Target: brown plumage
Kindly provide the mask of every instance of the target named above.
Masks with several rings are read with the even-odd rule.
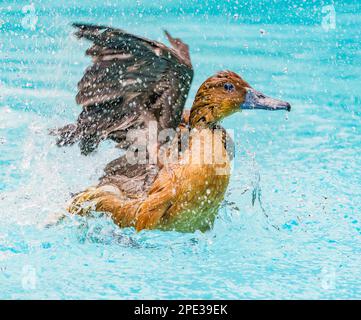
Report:
[[[125,149],[126,153],[106,166],[104,175],[97,186],[89,188],[75,196],[68,207],[69,212],[83,215],[93,210],[109,213],[115,222],[121,227],[134,226],[137,230],[148,229],[178,230],[183,232],[204,231],[212,226],[229,182],[232,143],[224,129],[218,124],[222,119],[244,108],[278,110],[290,110],[289,103],[267,97],[255,90],[234,72],[224,71],[206,80],[199,89],[190,112],[183,110],[193,76],[193,72],[188,47],[179,39],[175,39],[165,32],[173,48],[167,47],[161,43],[135,36],[118,29],[97,26],[76,24],[76,35],[92,41],[94,45],[86,51],[93,59],[93,65],[87,69],[83,78],[78,84],[79,90],[76,101],[84,106],[76,124],[66,126],[58,130],[58,146],[79,142],[82,153],[87,154],[94,150],[103,139],[111,139],[117,142],[119,147]],[[146,136],[146,148],[141,162],[139,156],[142,152],[141,146],[134,147],[133,140],[129,139],[129,133],[136,129],[136,138],[150,132],[155,122],[159,135],[155,143],[150,144],[150,135]]]
[[[76,102],[82,105],[83,109],[78,118],[76,124],[68,125],[54,132],[58,135],[57,145],[61,146],[73,144],[79,142],[82,154],[87,154],[95,150],[100,141],[107,139],[111,139],[119,143],[125,143],[127,130],[142,128],[146,128],[151,120],[157,121],[160,128],[174,128],[178,126],[193,77],[193,71],[188,52],[187,46],[178,39],[174,39],[167,33],[173,48],[169,48],[158,42],[139,37],[128,33],[122,30],[108,27],[79,24],[73,24],[78,29],[75,35],[79,38],[84,38],[92,41],[93,45],[85,53],[93,58],[93,65],[88,68],[78,84],[79,91],[76,97]]]

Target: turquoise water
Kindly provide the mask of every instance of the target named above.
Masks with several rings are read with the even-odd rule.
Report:
[[[361,40],[361,4],[357,1],[182,1],[181,5],[176,1],[67,1],[33,0],[35,14],[31,14],[28,1],[0,1],[0,299],[52,298],[59,299],[104,298],[204,298],[256,299],[272,298],[361,298],[361,138]],[[221,69],[230,69],[239,73],[257,89],[290,102],[293,108],[292,113],[257,111],[242,112],[224,121],[224,126],[234,131],[236,145],[236,154],[231,183],[213,230],[206,233],[183,234],[172,232],[120,230],[108,219],[101,217],[84,220],[74,217],[57,226],[45,228],[45,223],[54,212],[62,212],[71,193],[95,183],[106,163],[118,155],[111,144],[105,144],[91,157],[80,156],[77,146],[59,150],[47,130],[74,120],[79,111],[74,101],[76,85],[89,61],[83,53],[88,44],[72,38],[70,23],[75,21],[110,24],[163,42],[163,27],[189,43],[196,76],[187,105],[191,105],[196,90],[204,79]],[[330,3],[335,10],[335,25],[323,24]],[[257,198],[252,206],[253,194]]]

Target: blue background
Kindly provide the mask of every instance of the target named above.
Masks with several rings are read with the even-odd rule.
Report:
[[[0,298],[178,298],[259,298],[360,298],[361,274],[361,161],[360,157],[361,51],[361,4],[357,1],[101,1],[58,1],[34,0],[35,16],[21,10],[31,2],[23,1],[0,1]],[[105,164],[118,155],[110,143],[105,143],[92,157],[82,157],[77,147],[58,149],[47,130],[74,120],[81,109],[75,104],[76,84],[90,60],[83,55],[88,43],[74,39],[70,24],[75,21],[107,24],[164,42],[163,27],[189,44],[196,74],[187,106],[191,106],[197,87],[217,70],[230,69],[240,74],[257,89],[290,102],[293,108],[292,113],[257,111],[242,112],[224,121],[223,125],[234,132],[237,152],[230,187],[213,230],[206,233],[183,234],[172,232],[121,230],[105,217],[85,220],[78,218],[68,219],[56,227],[44,228],[44,221],[54,213],[62,212],[71,193],[96,183]],[[333,4],[336,15],[336,27],[327,31],[321,24],[327,14],[321,8]],[[257,194],[257,201],[252,206],[252,194]]]

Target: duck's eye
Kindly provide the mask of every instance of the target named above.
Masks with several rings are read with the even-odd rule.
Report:
[[[235,91],[234,90],[235,88],[233,84],[231,83],[225,83],[224,85],[224,89],[229,92]]]

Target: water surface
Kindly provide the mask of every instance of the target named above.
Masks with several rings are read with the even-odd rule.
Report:
[[[325,1],[182,1],[181,5],[176,1],[66,1],[34,0],[35,15],[29,15],[28,1],[4,1],[0,3],[0,293],[1,299],[52,298],[60,299],[97,298],[245,299],[252,298],[360,298],[361,274],[361,158],[360,93],[361,73],[361,9],[358,1],[333,1],[337,24],[328,31],[322,25],[322,8],[332,3]],[[98,152],[90,157],[81,156],[77,147],[58,149],[48,134],[48,129],[73,121],[81,109],[75,104],[76,84],[90,60],[83,55],[88,43],[73,39],[70,24],[75,21],[107,24],[165,42],[163,27],[190,44],[195,76],[187,107],[191,106],[196,89],[208,77],[218,70],[229,69],[239,73],[258,90],[291,102],[293,109],[290,114],[261,111],[248,111],[233,116],[222,123],[235,133],[236,154],[231,183],[213,230],[206,233],[183,234],[175,232],[120,230],[109,219],[102,217],[85,220],[75,218],[51,228],[43,228],[44,222],[51,213],[63,211],[70,194],[97,182],[105,164],[119,155],[110,142],[103,144]],[[257,199],[252,206],[253,194]]]

